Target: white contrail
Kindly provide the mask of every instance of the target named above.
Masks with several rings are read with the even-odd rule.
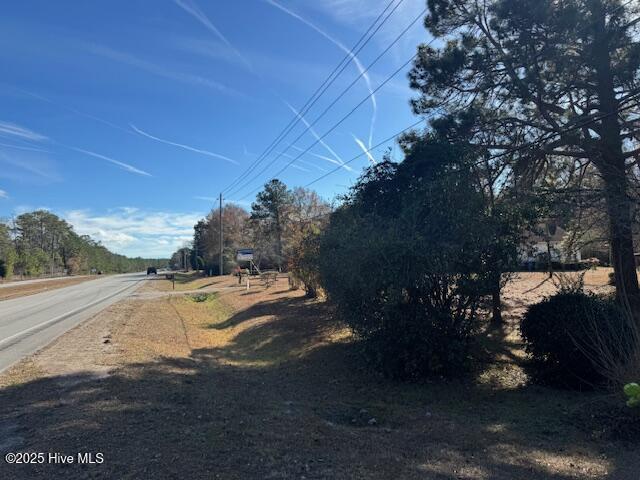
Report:
[[[48,150],[32,147],[14,145],[2,143],[0,143],[0,147],[1,146],[9,148],[22,150],[39,152],[46,153],[50,153]]]
[[[40,141],[47,140],[48,138],[27,128],[14,124],[7,122],[0,122],[0,135],[7,135],[20,138],[21,139],[35,141]]]
[[[238,165],[238,162],[226,156],[205,150],[200,149],[183,144],[177,143],[159,138],[141,130],[131,123],[130,126],[136,133],[159,142],[170,145],[190,151],[197,153],[215,158],[224,160],[234,164]]]
[[[131,165],[97,153],[79,148],[75,147],[68,147],[78,152],[101,159],[121,167],[125,170],[130,172],[145,176],[153,176],[149,173],[135,167]]]
[[[365,144],[358,138],[353,134],[352,135],[353,137],[358,146],[359,146],[368,158],[370,162],[374,165],[377,163],[373,156],[371,154],[369,150],[367,149]]]
[[[252,65],[234,46],[226,37],[211,21],[201,9],[193,2],[189,0],[174,0],[177,5],[196,19],[210,31],[230,49],[231,49],[238,58],[247,66],[250,71],[253,71]]]
[[[4,199],[8,199],[9,197],[8,193],[4,190],[0,190],[0,198]]]
[[[296,13],[278,3],[274,0],[264,0],[269,4],[303,23],[324,37],[348,55],[356,66],[359,72],[362,76],[369,92],[373,111],[370,125],[369,138],[369,147],[371,147],[373,135],[373,131],[377,114],[377,102],[375,94],[371,84],[370,78],[364,67],[355,54],[346,46],[313,23]]]
[[[243,94],[216,81],[209,78],[198,75],[171,70],[164,67],[131,54],[100,45],[92,44],[88,44],[84,48],[92,54],[101,56],[120,63],[126,64],[158,76],[178,81],[211,88],[228,95],[233,95],[244,96]]]
[[[339,162],[334,159],[327,156],[315,153],[311,151],[305,153],[315,157],[329,162],[336,165],[343,167],[343,165]],[[293,148],[300,152],[305,152],[305,150],[295,145],[292,145],[292,149]],[[347,166],[349,165],[344,165],[344,169],[351,171],[352,171],[351,167]],[[315,164],[312,165],[314,165],[321,170],[326,171]]]
[[[130,135],[134,135],[134,133],[124,128],[109,121],[85,112],[79,110],[67,105],[59,103],[51,99],[27,90],[19,89],[21,88],[13,87],[17,90],[24,94],[68,111],[78,116],[85,117],[113,128]]]
[[[294,163],[290,164],[289,166],[305,172],[310,172],[309,170],[302,167],[294,162]],[[295,157],[286,153],[282,152],[278,152],[276,151],[277,154],[293,160]],[[308,164],[307,162],[303,162],[299,159],[295,162]]]
[[[315,163],[302,160],[303,159],[298,159],[297,162],[308,166],[313,167],[322,172],[327,172],[327,170],[321,167]]]
[[[308,173],[311,171],[294,163],[290,165],[289,166],[291,167],[307,173]]]
[[[285,103],[288,107],[307,127],[309,131],[324,148],[337,160],[337,164],[343,167],[349,171],[349,168],[338,154],[325,142],[321,138],[318,134],[300,113],[291,105],[285,101]]]

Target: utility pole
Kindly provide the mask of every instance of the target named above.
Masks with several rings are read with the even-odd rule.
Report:
[[[219,232],[220,236],[219,240],[220,244],[220,254],[219,252],[220,258],[219,273],[221,276],[224,274],[223,255],[223,210],[222,197],[222,193],[220,193],[219,200]]]

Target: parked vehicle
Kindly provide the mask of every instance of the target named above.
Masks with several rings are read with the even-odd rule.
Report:
[[[151,275],[152,274],[157,275],[157,268],[155,267],[148,267],[147,270],[147,275]]]

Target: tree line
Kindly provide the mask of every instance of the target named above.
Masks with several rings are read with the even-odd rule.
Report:
[[[130,258],[111,252],[104,246],[87,235],[78,235],[69,223],[44,209],[19,215],[10,222],[0,222],[0,277],[8,279],[16,275],[31,277],[66,274],[70,275],[100,272],[105,273],[123,273],[141,271],[152,265],[157,266],[167,265],[167,260],[155,259]]]
[[[254,249],[254,263],[260,269],[277,269],[283,271],[291,270],[298,258],[301,244],[310,232],[318,230],[331,211],[330,205],[319,197],[316,192],[302,188],[289,189],[281,180],[273,179],[265,185],[263,190],[257,195],[250,212],[232,203],[225,205],[222,212],[224,273],[229,273],[237,266],[236,253],[238,249],[249,248]],[[171,264],[177,268],[184,268],[186,258],[188,267],[216,274],[219,272],[220,258],[220,208],[215,208],[194,226],[194,237],[190,245],[179,250],[172,255]]]

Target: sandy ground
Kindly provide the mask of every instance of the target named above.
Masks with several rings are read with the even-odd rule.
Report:
[[[333,317],[324,302],[306,300],[300,291],[289,291],[284,280],[268,290],[257,284],[248,291],[237,287],[235,278],[194,280],[180,285],[183,295],[169,294],[168,281],[148,281],[132,299],[116,304],[0,377],[0,451],[60,452],[66,454],[81,452],[104,453],[104,463],[97,465],[8,465],[0,461],[0,478],[79,478],[366,479],[574,479],[595,478],[638,479],[640,458],[637,446],[601,435],[588,412],[601,395],[566,392],[526,386],[518,364],[519,341],[514,329],[508,330],[505,354],[475,380],[407,385],[387,381],[374,375],[362,364],[352,337]],[[555,287],[540,274],[526,273],[511,284],[505,293],[506,316],[513,321],[526,303],[553,292]],[[589,288],[603,288],[607,272],[594,272],[586,278]]]
[[[53,290],[77,284],[83,282],[93,280],[101,277],[91,276],[79,276],[77,277],[69,277],[58,279],[54,279],[40,282],[23,284],[16,282],[16,284],[3,284],[3,288],[0,288],[0,301],[18,297],[40,293],[46,291]]]

